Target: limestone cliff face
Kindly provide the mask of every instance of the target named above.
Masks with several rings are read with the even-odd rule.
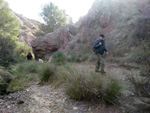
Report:
[[[31,47],[31,41],[37,37],[34,35],[38,30],[40,28],[38,27],[41,23],[35,20],[32,20],[25,17],[19,14],[15,13],[15,14],[18,19],[20,23],[20,32],[18,37],[18,41],[22,42],[26,44],[30,47]]]

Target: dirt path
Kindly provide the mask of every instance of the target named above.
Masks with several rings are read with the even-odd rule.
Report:
[[[25,104],[18,106],[18,113],[107,113],[120,113],[120,110],[117,109],[113,107],[107,107],[103,104],[91,104],[87,102],[79,102],[71,100],[66,96],[62,88],[55,89],[47,85],[41,87],[37,85],[34,85],[29,88],[25,90],[27,90],[29,95],[25,100]]]
[[[111,106],[107,106],[104,104],[94,104],[86,102],[79,102],[71,100],[68,97],[64,92],[65,92],[63,88],[54,88],[49,85],[47,85],[41,86],[36,83],[30,87],[24,90],[20,95],[23,95],[18,98],[22,99],[26,103],[18,105],[15,101],[12,108],[12,104],[2,108],[6,109],[4,111],[0,110],[0,113],[121,113],[124,111],[120,109],[121,108]],[[125,87],[132,90],[130,83],[128,80],[128,78],[131,73],[130,71],[115,64],[106,64],[106,72],[108,72],[107,75],[110,74],[112,75],[110,76],[115,76],[123,81],[124,81],[125,84],[129,84]],[[85,65],[85,68],[90,69],[94,71],[95,66],[94,65],[78,64],[77,67]],[[127,96],[134,96],[134,93],[129,90],[125,90],[123,93]],[[138,70],[134,70],[134,73],[139,74],[140,71]],[[131,106],[127,103],[126,102],[127,106]],[[14,99],[13,95],[11,98]]]

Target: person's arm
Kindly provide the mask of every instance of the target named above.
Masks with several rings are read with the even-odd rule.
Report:
[[[104,52],[105,50],[106,54],[110,54],[109,53],[105,47],[104,48]]]
[[[104,51],[107,52],[108,52],[105,46],[105,42],[103,40]]]
[[[105,46],[105,42],[104,45],[104,50],[108,55],[109,53],[106,48]]]

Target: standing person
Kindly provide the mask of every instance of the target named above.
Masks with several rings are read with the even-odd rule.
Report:
[[[106,73],[104,70],[105,65],[104,63],[104,59],[103,55],[105,51],[108,55],[110,53],[106,50],[105,46],[104,37],[106,37],[102,34],[100,34],[99,38],[95,40],[94,46],[93,50],[97,56],[97,61],[96,65],[95,72],[101,72],[102,74]],[[101,68],[101,71],[98,70]]]
[[[27,56],[28,61],[29,60],[32,60],[32,54],[29,52]]]

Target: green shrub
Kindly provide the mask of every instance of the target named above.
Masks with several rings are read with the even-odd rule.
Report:
[[[52,66],[47,64],[42,68],[42,71],[40,75],[40,83],[43,84],[44,82],[48,82],[50,78],[50,80],[52,80],[54,75],[54,70],[56,69]]]
[[[22,42],[16,42],[16,46],[15,51],[16,56],[20,56],[24,58],[26,58],[27,53],[32,50],[29,50],[32,48],[29,48],[29,46]]]
[[[66,86],[66,92],[69,96],[71,99],[80,100],[85,100],[90,101],[92,99],[96,99],[97,97],[97,93],[96,95],[97,91],[95,89],[97,86],[94,84],[92,84],[96,81],[94,81],[90,78],[86,79],[88,78],[84,75],[84,72],[78,75],[79,74],[75,75],[76,72],[72,72],[74,73],[72,74],[76,76],[70,76],[67,82],[68,82]],[[99,86],[101,86],[101,82],[97,82],[99,83]],[[88,80],[89,79],[91,80]]]
[[[81,56],[79,60],[79,62],[84,62],[89,59],[87,58],[89,57],[88,54],[81,54]]]
[[[7,89],[7,91],[12,92],[23,89],[25,87],[29,86],[31,82],[37,79],[37,76],[33,73],[39,74],[37,73],[41,72],[41,66],[42,68],[41,64],[37,63],[39,62],[33,61],[28,61],[26,62],[25,62],[11,66],[10,69],[10,71],[13,76],[12,80],[9,85]]]
[[[118,57],[123,57],[124,55],[124,51],[122,50],[118,47],[119,48],[115,47],[117,48],[113,49],[111,54],[115,57],[117,56]]]
[[[8,85],[0,75],[0,95],[6,94],[7,91],[6,90],[8,86]]]
[[[9,7],[8,3],[4,0],[1,0],[0,3],[0,16],[1,14],[0,21],[0,65],[2,65],[6,67],[8,67],[10,63],[14,61],[14,52],[15,54],[14,50],[16,46],[15,40],[16,42],[17,38],[18,34],[19,36],[19,21],[16,17],[13,12]]]
[[[98,86],[102,86],[101,85],[101,82],[96,82],[98,80],[94,81],[95,76],[96,75],[92,75],[92,76],[90,75],[94,73],[89,73],[84,70],[82,71],[83,70],[70,69],[65,71],[67,76],[66,79],[67,77],[65,88],[66,88],[66,92],[69,96],[71,99],[80,100],[85,100],[89,101],[93,99],[96,99],[97,97],[97,91]],[[99,90],[101,89],[98,89],[98,91]],[[102,87],[98,87],[100,88]]]
[[[127,57],[127,61],[130,62],[141,63],[142,61],[143,63],[142,58],[144,58],[144,54],[145,55],[143,51],[143,50],[138,49],[140,50],[135,50],[129,53],[129,55]]]
[[[0,95],[6,94],[7,92],[7,88],[12,79],[11,75],[9,75],[11,74],[5,71],[0,69]]]
[[[67,59],[63,52],[59,51],[55,53],[54,53],[52,58],[52,62],[56,64],[64,64],[67,60]]]
[[[5,66],[5,67],[9,66],[10,62],[13,62],[14,60],[14,54],[15,42],[9,39],[3,38],[1,37],[1,33],[0,35],[0,65]]]
[[[71,54],[67,56],[70,56],[68,57],[68,61],[72,62],[76,62],[77,61],[77,57],[79,57],[75,54]]]
[[[120,95],[121,93],[120,92],[122,88],[122,87],[118,81],[114,79],[110,78],[110,83],[108,83],[108,85],[106,89],[105,90],[105,97],[104,98],[107,103],[112,104],[115,102],[116,102],[116,100]]]
[[[7,91],[12,92],[24,89],[25,87],[29,86],[32,81],[36,79],[35,77],[37,77],[31,74],[27,74],[21,73],[23,74],[14,74],[13,77],[12,81],[10,83],[7,89]]]
[[[63,83],[65,86],[66,92],[67,94],[71,99],[80,100],[93,101],[91,100],[99,101],[103,101],[109,104],[113,104],[118,101],[117,100],[121,93],[121,89],[122,89],[120,82],[117,81],[119,80],[114,79],[114,78],[101,75],[98,75],[94,73],[89,70],[85,70],[85,68],[83,67],[74,67],[70,65],[66,65],[68,66],[61,67],[57,73],[57,85]]]
[[[38,73],[40,70],[40,66],[38,62],[34,61],[29,61],[25,62],[15,65],[11,67],[11,72],[14,74],[19,73],[17,74],[30,73]]]
[[[10,92],[12,92],[23,89],[25,87],[29,86],[32,81],[33,83],[33,81],[38,79],[37,73],[39,76],[40,74],[40,82],[43,83],[48,81],[50,77],[51,79],[54,74],[54,71],[52,70],[55,70],[54,66],[48,64],[36,62],[37,61],[27,61],[16,65],[13,65],[11,68],[10,66],[10,71],[13,76],[12,80],[9,85],[7,89]]]
[[[22,65],[21,64],[22,68],[24,68],[25,71],[29,73],[35,73],[39,72],[39,67],[40,69],[39,65],[40,66],[38,62],[34,61],[29,61],[27,62]]]
[[[84,61],[88,60],[88,54],[76,53],[78,54],[71,54],[68,60],[71,62],[79,62],[77,63],[86,62]]]

